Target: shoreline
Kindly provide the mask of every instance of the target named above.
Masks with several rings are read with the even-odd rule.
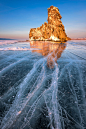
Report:
[[[68,41],[69,40],[65,41],[59,41],[47,40],[27,40],[23,41],[18,41],[21,42],[33,42],[31,41],[38,42],[36,41],[42,42],[46,42],[59,43],[64,43]]]
[[[41,41],[45,42],[49,42],[58,43],[62,43],[73,40],[86,40],[86,39],[69,39],[71,40],[64,41],[60,41],[48,40],[31,40],[19,41],[20,42],[27,42],[36,41],[43,42]]]

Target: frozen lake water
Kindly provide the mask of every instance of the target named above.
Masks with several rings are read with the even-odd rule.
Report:
[[[32,41],[33,42],[18,42],[13,40],[7,41],[0,41],[0,128],[3,129],[86,129],[86,40],[72,40],[65,43],[56,43]]]

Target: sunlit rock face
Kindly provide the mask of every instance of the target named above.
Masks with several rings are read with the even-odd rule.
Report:
[[[61,17],[62,18],[59,12],[59,9],[56,7],[52,6],[51,5],[49,9],[48,7],[48,20],[47,18],[48,22],[49,23],[44,22],[46,23],[42,24],[43,25],[37,28],[32,28],[30,29],[29,38],[31,40],[46,40],[55,41],[59,41],[63,42],[61,41],[66,41],[70,39],[71,38],[68,38],[65,32],[64,26],[61,21]]]

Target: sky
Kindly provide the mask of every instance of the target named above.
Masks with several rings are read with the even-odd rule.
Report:
[[[66,33],[68,37],[73,38],[86,38],[86,0],[0,0],[0,38],[4,38],[21,39],[29,39],[29,34],[30,28],[35,28],[39,27],[46,22],[47,22],[48,14],[47,8],[48,8],[52,5],[59,8],[59,11],[62,17],[62,19],[61,20],[65,28]]]

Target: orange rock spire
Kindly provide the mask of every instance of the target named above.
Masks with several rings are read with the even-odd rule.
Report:
[[[63,42],[61,41],[66,41],[70,39],[71,38],[68,38],[65,32],[64,26],[61,21],[61,17],[62,18],[59,12],[59,9],[56,7],[52,6],[51,5],[49,9],[48,7],[48,20],[47,18],[48,22],[47,24],[45,21],[44,25],[42,24],[43,25],[37,28],[32,28],[30,29],[29,38],[31,40],[48,40],[55,41],[59,41]]]

